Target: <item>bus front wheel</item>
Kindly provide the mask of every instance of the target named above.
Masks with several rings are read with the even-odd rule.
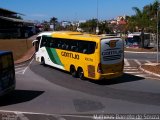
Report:
[[[82,68],[78,68],[78,76],[81,80],[85,80],[84,73]]]
[[[77,75],[77,72],[74,66],[71,66],[70,68],[70,72],[73,78],[74,76],[76,79]]]
[[[41,61],[41,65],[45,66],[45,60],[42,56]]]

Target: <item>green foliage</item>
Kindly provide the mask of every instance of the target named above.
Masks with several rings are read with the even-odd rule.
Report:
[[[108,27],[108,23],[106,21],[102,22],[98,22],[97,19],[92,19],[85,22],[86,23],[81,23],[79,27],[81,28],[86,32],[92,33],[95,34],[96,32],[96,28],[98,23],[99,31],[100,29],[100,34],[103,33],[110,33],[110,29]]]
[[[148,32],[156,32],[157,18],[157,11],[159,7],[159,2],[156,0],[153,4],[147,5],[143,7],[143,10],[138,9],[140,8],[135,7],[131,8],[135,11],[135,15],[131,16],[128,20],[128,22],[127,29],[131,31],[131,32],[136,31],[140,30],[138,29],[143,29],[143,27],[145,31]]]
[[[58,19],[56,17],[52,17],[50,20],[50,24],[53,24],[54,26],[54,30],[56,30],[56,24],[58,23]]]
[[[96,28],[97,24],[97,19],[92,19],[85,22],[86,23],[81,23],[79,27],[83,29],[85,32],[94,33],[95,33]]]

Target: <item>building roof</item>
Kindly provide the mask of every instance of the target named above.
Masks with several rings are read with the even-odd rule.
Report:
[[[34,22],[30,21],[19,19],[7,17],[0,16],[0,20],[1,19],[13,22],[22,23],[32,23]]]
[[[119,21],[118,20],[117,24],[122,25],[128,24],[127,23],[127,22],[123,20]]]
[[[20,13],[19,13],[9,10],[2,8],[0,8],[0,12],[10,14],[16,14],[25,15]]]

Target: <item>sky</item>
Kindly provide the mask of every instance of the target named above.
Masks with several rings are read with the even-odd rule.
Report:
[[[101,20],[107,20],[115,18],[118,16],[129,15],[134,15],[135,13],[132,9],[133,7],[137,7],[141,9],[143,9],[144,6],[154,2],[156,0],[0,0],[0,8],[4,8],[13,11],[24,14],[26,16],[22,16],[24,19],[29,20],[37,20],[39,21],[50,20],[51,17],[55,17],[58,18],[58,21],[69,20],[67,21],[87,20],[94,18],[97,18],[97,7],[98,9],[98,19]]]

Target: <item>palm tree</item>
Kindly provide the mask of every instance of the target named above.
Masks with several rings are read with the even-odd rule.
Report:
[[[137,7],[133,7],[132,9],[136,12],[136,16],[141,17],[143,14],[141,10]]]
[[[54,29],[55,31],[55,27],[58,22],[58,19],[56,17],[52,17],[50,20],[50,23],[54,25]]]

